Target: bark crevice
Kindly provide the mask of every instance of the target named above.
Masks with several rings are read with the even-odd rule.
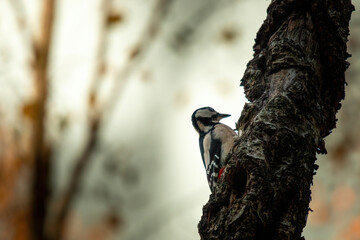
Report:
[[[250,102],[245,105],[236,127],[243,134],[236,142],[232,157],[229,162],[224,180],[210,197],[209,202],[203,207],[203,216],[198,226],[201,239],[302,239],[301,233],[306,224],[310,199],[310,187],[316,168],[316,152],[326,152],[323,139],[335,125],[336,119],[335,115],[340,106],[340,102],[344,97],[345,71],[348,65],[346,47],[349,20],[353,7],[350,0],[318,0],[314,1],[292,0],[283,1],[273,0],[268,9],[268,15],[257,35],[254,47],[254,57],[248,64],[241,83]],[[246,187],[239,188],[240,182],[244,180],[244,176],[247,180]]]

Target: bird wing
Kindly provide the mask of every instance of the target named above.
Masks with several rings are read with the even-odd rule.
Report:
[[[203,153],[203,161],[205,169],[208,167],[211,159],[210,158],[211,137],[211,134],[210,132],[206,134],[205,135],[202,140],[200,146],[201,150]]]
[[[222,166],[221,165],[221,157],[222,145],[219,139],[214,138],[213,134],[210,135],[212,135],[212,139],[209,151],[209,163],[207,167],[207,173],[209,184],[213,191],[214,186],[215,187],[218,180],[219,172]]]
[[[221,144],[220,139],[214,139],[214,135],[211,131],[206,134],[205,135],[201,140],[200,148],[203,153],[203,160],[204,166],[206,170],[209,186],[211,190],[213,190],[216,184],[218,177],[218,173],[220,169],[221,149]]]
[[[209,151],[209,155],[210,161],[207,171],[212,174],[208,174],[209,181],[211,184],[211,188],[215,187],[217,182],[224,170],[226,163],[227,158],[234,144],[234,138],[236,134],[231,128],[223,124],[217,124],[211,132],[211,143]]]
[[[206,170],[209,185],[211,190],[213,191],[219,178],[219,171],[221,175],[221,169],[225,166],[225,162],[226,158],[232,147],[234,142],[235,132],[229,127],[225,125],[221,124],[216,124],[212,130],[203,136],[200,140],[200,148],[203,153],[202,155],[203,159],[204,166]]]
[[[231,128],[226,125],[222,124],[217,124],[212,131],[212,138],[214,142],[219,141],[221,144],[220,157],[221,161],[220,163],[223,167],[226,163],[225,161],[227,157],[227,156],[231,151],[234,144],[234,139],[235,141],[236,134]]]

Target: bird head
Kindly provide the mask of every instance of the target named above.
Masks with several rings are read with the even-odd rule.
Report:
[[[218,124],[221,119],[231,116],[232,115],[227,114],[223,114],[216,112],[213,108],[209,107],[203,107],[203,108],[196,109],[192,115],[192,123],[196,131],[200,134],[208,131],[216,124]]]

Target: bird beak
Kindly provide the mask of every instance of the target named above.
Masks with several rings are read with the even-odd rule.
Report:
[[[222,120],[220,119],[226,118],[232,115],[228,114],[220,114],[220,112],[217,116],[217,120]]]

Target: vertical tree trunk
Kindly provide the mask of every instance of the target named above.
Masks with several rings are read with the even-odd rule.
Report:
[[[52,37],[52,30],[55,11],[56,0],[47,0],[42,3],[41,29],[39,35],[35,38],[33,43],[34,59],[34,66],[35,86],[37,93],[36,99],[32,106],[34,109],[35,115],[33,121],[33,137],[32,146],[34,167],[34,171],[32,191],[32,223],[31,228],[33,240],[45,240],[46,238],[44,234],[48,203],[50,192],[49,186],[51,165],[50,159],[51,153],[50,145],[46,143],[45,135],[46,105],[48,94],[48,83],[49,55]]]
[[[209,202],[203,207],[203,215],[199,225],[199,232],[202,239],[289,239],[293,240],[300,239],[302,231],[306,224],[310,199],[310,187],[316,168],[316,153],[326,153],[323,138],[329,134],[336,122],[335,114],[341,106],[340,102],[344,97],[345,71],[348,66],[346,47],[349,19],[354,8],[349,0],[273,0],[268,9],[268,16],[258,33],[254,47],[254,57],[248,64],[242,82],[247,97],[250,102],[245,105],[237,127],[243,134],[236,143],[223,180],[216,192],[210,196]],[[247,180],[245,191],[241,183],[242,170],[246,170]]]

